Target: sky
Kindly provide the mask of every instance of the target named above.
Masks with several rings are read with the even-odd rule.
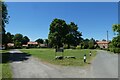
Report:
[[[71,22],[73,22],[78,25],[78,31],[82,32],[82,38],[93,38],[97,40],[99,40],[106,39],[107,33],[108,30],[109,40],[110,40],[115,36],[112,30],[112,25],[118,23],[118,3],[116,2],[6,2],[8,8],[8,12],[10,17],[9,22],[10,23],[6,25],[6,30],[7,32],[11,32],[13,34],[20,33],[24,35],[29,37],[31,41],[34,41],[39,38],[46,39],[48,38],[48,36],[50,24],[53,20],[54,19],[56,18],[65,20],[68,25]]]

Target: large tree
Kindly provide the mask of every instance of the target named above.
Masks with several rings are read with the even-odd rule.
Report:
[[[5,3],[0,1],[0,12],[2,12],[2,14],[0,13],[0,31],[1,33],[0,34],[2,34],[2,39],[0,39],[0,40],[2,40],[2,45],[5,45],[5,48],[7,48],[7,37],[5,33],[5,24],[7,24],[9,19],[9,16],[8,16],[8,10],[7,10],[7,7]],[[3,7],[1,8],[1,7]],[[1,37],[0,38],[1,38]]]
[[[69,49],[70,47],[70,45],[75,46],[77,46],[80,42],[82,38],[81,39],[82,33],[78,31],[78,29],[77,25],[73,22],[69,23],[71,24],[65,24],[67,23],[63,20],[59,19],[54,19],[50,25],[50,30],[48,38],[49,39],[49,43],[53,46],[57,47],[58,48],[64,46],[64,44],[67,44]]]
[[[68,24],[69,31],[67,35],[66,34],[66,38],[65,41],[66,39],[66,44],[68,44],[68,48],[70,48],[70,45],[76,46],[81,42],[82,38],[81,39],[82,33],[78,31],[78,29],[77,25],[73,22],[69,23],[71,24]]]
[[[68,29],[69,29],[65,21],[61,19],[54,19],[50,25],[50,31],[48,37],[50,44],[53,44],[54,47],[58,47],[58,48],[62,46],[63,46],[64,42],[65,44],[65,39],[67,32],[68,34]]]

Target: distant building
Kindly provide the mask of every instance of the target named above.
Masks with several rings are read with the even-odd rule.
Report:
[[[14,43],[8,43],[7,46],[10,47],[14,47],[15,46]]]
[[[38,46],[38,42],[35,42],[31,41],[27,43],[27,46],[30,47],[37,47]]]
[[[48,46],[45,44],[39,44],[41,45],[39,46],[44,48]]]
[[[103,48],[108,48],[108,46],[109,42],[107,41],[97,41],[99,42],[95,42],[97,43],[99,47],[105,49]]]
[[[28,45],[26,44],[21,45],[24,47],[28,47]]]

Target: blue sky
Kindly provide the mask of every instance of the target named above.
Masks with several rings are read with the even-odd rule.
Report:
[[[118,4],[114,2],[44,2],[46,3],[40,2],[7,2],[8,10],[10,17],[9,24],[6,25],[6,30],[7,32],[11,32],[13,34],[20,33],[29,37],[31,41],[33,41],[39,38],[43,38],[44,39],[48,38],[48,36],[50,24],[54,18],[57,18],[65,20],[67,24],[68,23],[73,22],[78,25],[80,33],[81,31],[83,35],[82,37],[85,38],[93,38],[99,40],[106,39],[107,29],[109,33],[109,39],[111,40],[114,35],[113,31],[112,30],[112,25],[118,23]]]

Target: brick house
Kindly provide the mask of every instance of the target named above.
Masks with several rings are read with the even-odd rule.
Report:
[[[105,49],[109,47],[108,46],[109,42],[107,41],[97,41],[99,42],[95,42],[97,43],[99,47],[104,49],[105,47]]]

